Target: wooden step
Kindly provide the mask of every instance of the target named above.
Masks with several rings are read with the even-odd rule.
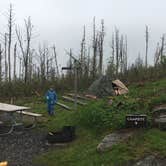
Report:
[[[25,111],[17,111],[17,113],[18,113],[29,116],[37,117],[41,117],[43,115],[41,114],[36,113]]]
[[[83,96],[77,95],[77,98],[85,100],[91,100]],[[75,96],[75,94],[71,93],[69,93],[65,94],[74,98]]]
[[[70,110],[72,109],[68,106],[59,102],[56,103],[56,104],[61,107],[68,110]]]
[[[72,102],[76,101],[72,98],[67,96],[62,96],[62,98],[68,101]],[[77,103],[81,105],[85,105],[88,104],[81,101],[77,100]]]

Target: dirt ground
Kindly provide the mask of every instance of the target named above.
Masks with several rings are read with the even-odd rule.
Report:
[[[35,156],[47,151],[48,150],[48,146],[46,144],[45,138],[46,134],[45,132],[30,130],[26,131],[22,132],[24,133],[15,133],[8,135],[4,136],[0,136],[0,161],[7,161],[9,162],[9,166],[33,166],[32,164],[32,160]]]

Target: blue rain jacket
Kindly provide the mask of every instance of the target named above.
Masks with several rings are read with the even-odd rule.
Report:
[[[46,94],[47,103],[50,105],[51,103],[51,105],[55,105],[57,101],[57,95],[55,91],[54,90],[50,91],[52,90],[48,90]]]

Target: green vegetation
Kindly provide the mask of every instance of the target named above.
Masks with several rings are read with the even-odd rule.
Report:
[[[136,134],[132,140],[130,140],[126,143],[122,143],[113,146],[112,150],[101,154],[101,153],[96,152],[96,148],[101,139],[104,135],[104,134],[100,136],[98,135],[94,135],[89,131],[85,131],[82,129],[77,132],[78,136],[76,140],[68,146],[64,148],[56,148],[53,150],[36,158],[34,161],[37,165],[44,166],[44,165],[51,166],[61,165],[72,166],[78,166],[76,165],[83,166],[88,165],[101,166],[102,164],[107,166],[108,164],[109,166],[122,165],[127,164],[129,161],[138,159],[146,154],[157,153],[160,155],[166,156],[166,150],[165,146],[166,142],[166,133],[155,129],[140,131]]]
[[[157,129],[151,129],[150,127],[147,129],[140,129],[133,137],[127,141],[113,146],[112,150],[102,153],[97,153],[96,148],[104,136],[114,130],[116,130],[124,127],[125,123],[125,115],[128,113],[140,113],[148,115],[149,125],[151,122],[151,113],[152,109],[155,105],[162,104],[166,103],[166,98],[165,94],[166,90],[166,79],[164,79],[159,81],[150,83],[145,83],[142,85],[135,84],[130,87],[130,92],[128,95],[115,97],[112,98],[113,102],[111,106],[108,103],[108,99],[104,99],[88,103],[87,107],[79,107],[78,112],[72,111],[66,111],[57,106],[56,115],[55,117],[49,117],[45,110],[44,100],[41,100],[27,104],[32,106],[36,112],[42,112],[45,116],[45,122],[38,123],[42,129],[49,130],[56,130],[60,129],[64,125],[76,125],[77,128],[76,133],[77,139],[65,147],[53,148],[48,152],[39,156],[34,159],[34,163],[38,166],[57,166],[61,165],[65,166],[84,166],[88,165],[93,166],[102,166],[100,165],[109,166],[123,166],[128,163],[132,162],[148,154],[157,154],[162,156],[166,156],[166,133]]]

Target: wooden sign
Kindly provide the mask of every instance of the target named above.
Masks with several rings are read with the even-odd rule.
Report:
[[[126,127],[129,128],[140,128],[147,127],[147,115],[138,115],[128,114],[130,115],[126,115]]]
[[[72,68],[70,67],[62,67],[62,70],[72,70]]]

